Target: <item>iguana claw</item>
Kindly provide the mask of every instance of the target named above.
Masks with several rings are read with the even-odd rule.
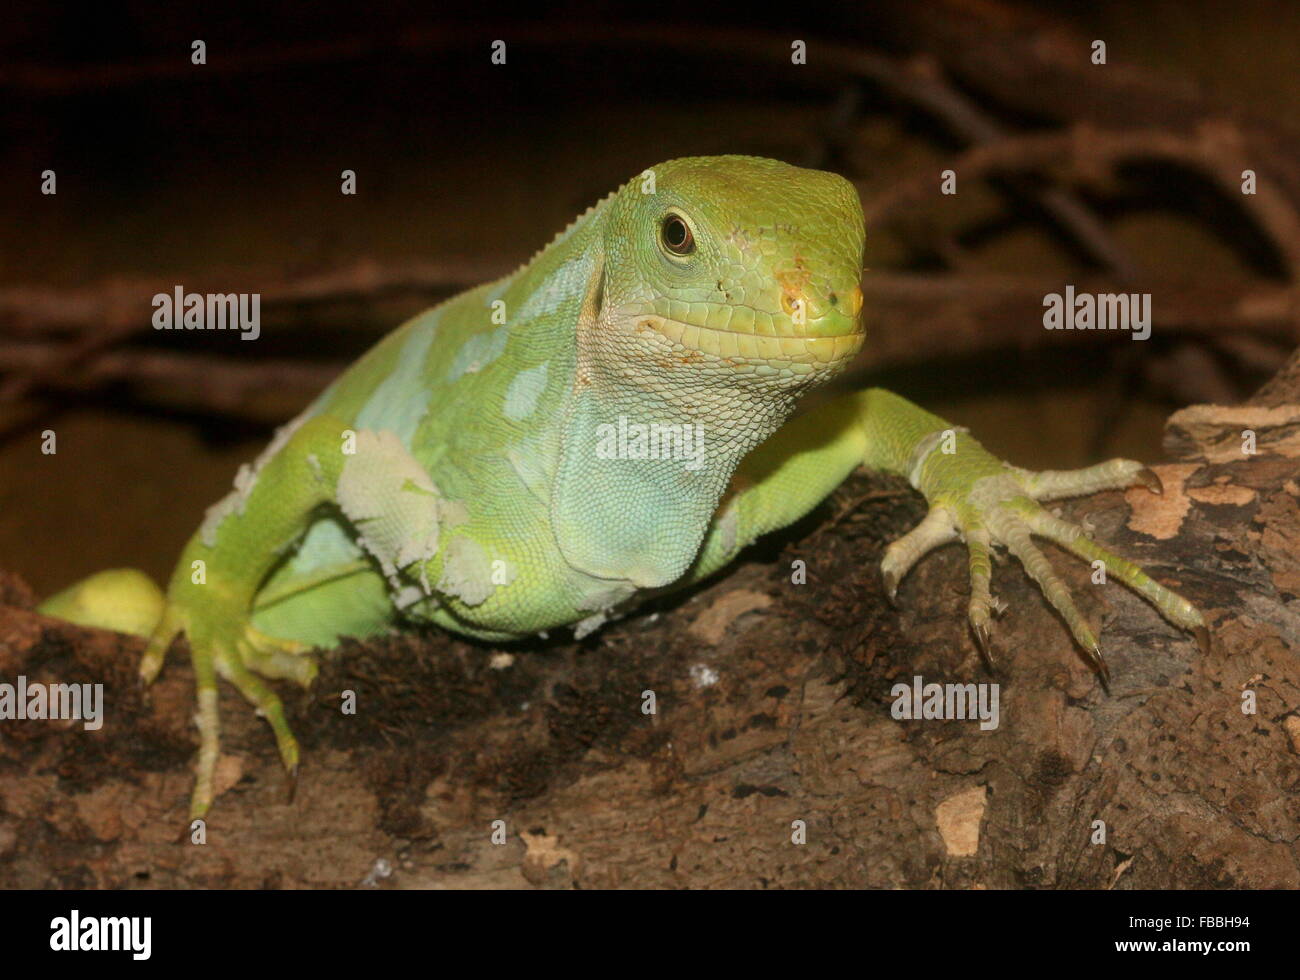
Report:
[[[1144,487],[1154,494],[1159,495],[1163,495],[1163,484],[1159,476],[1151,469],[1147,467],[1143,467],[1136,473],[1134,478],[1136,482]]]
[[[1098,676],[1106,695],[1110,695],[1110,674],[1108,666],[1101,653],[1099,646],[1094,644],[1088,652],[1091,663]]]
[[[1202,625],[1194,629],[1193,633],[1196,639],[1202,655],[1207,656],[1211,653],[1211,635],[1208,627]]]
[[[887,598],[891,605],[897,608],[897,591],[899,579],[897,574],[891,570],[887,569],[882,569],[881,573],[884,590]]]
[[[1016,557],[1063,620],[1109,694],[1110,674],[1094,634],[1065,585],[1031,537],[1044,538],[1094,565],[1150,602],[1171,623],[1194,633],[1203,654],[1209,651],[1209,635],[1200,612],[1189,601],[1151,579],[1141,568],[1093,542],[1081,527],[1047,513],[1039,502],[1140,484],[1155,494],[1164,490],[1158,476],[1146,466],[1128,460],[1115,460],[1077,471],[1035,472],[999,465],[978,445],[966,448],[967,458],[951,460],[965,466],[923,475],[919,487],[931,502],[930,512],[918,527],[888,547],[882,563],[882,576],[892,601],[900,578],[928,551],[960,536],[968,549],[971,589],[969,620],[981,655],[992,671],[989,620],[1001,605],[990,594],[991,560],[994,547],[1003,547]]]
[[[991,654],[990,641],[990,632],[986,624],[972,624],[972,629],[975,636],[980,654],[990,674],[996,674],[997,670]]]

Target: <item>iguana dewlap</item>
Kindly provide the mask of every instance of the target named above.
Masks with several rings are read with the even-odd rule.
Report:
[[[177,634],[186,633],[196,674],[200,744],[191,815],[209,810],[218,750],[217,675],[228,679],[268,718],[286,766],[296,771],[299,750],[267,677],[310,683],[317,668],[308,650],[414,623],[433,623],[470,636],[506,641],[570,623],[585,632],[654,592],[688,586],[724,567],[757,536],[799,520],[859,465],[905,475],[931,504],[925,521],[887,550],[881,568],[890,593],[912,565],[934,547],[961,538],[970,555],[969,621],[986,655],[991,612],[990,552],[1001,545],[1017,557],[1102,671],[1094,634],[1030,536],[1050,539],[1131,587],[1180,628],[1204,630],[1194,606],[1042,509],[1037,502],[1158,480],[1138,462],[1115,460],[1075,472],[1030,472],[1003,464],[963,431],[882,389],[854,393],[791,420],[798,396],[836,374],[861,347],[863,213],[853,185],[837,175],[747,156],[671,160],[643,173],[589,210],[517,272],[457,296],[406,323],[360,359],[287,426],[209,514],[182,554],[164,600],[138,573],[105,572],[51,599],[42,609],[54,615],[149,635],[140,673],[151,682]]]

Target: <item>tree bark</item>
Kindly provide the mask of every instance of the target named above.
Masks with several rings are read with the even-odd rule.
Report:
[[[290,804],[269,731],[226,686],[220,792],[202,847],[183,836],[192,749],[192,674],[177,654],[146,700],[133,685],[139,641],[66,625],[34,614],[31,593],[12,575],[0,581],[0,680],[105,684],[103,729],[46,721],[0,722],[0,887],[280,886],[807,887],[1300,887],[1300,353],[1252,402],[1238,407],[1192,406],[1169,420],[1163,495],[1106,493],[1065,506],[1065,516],[1089,521],[1098,537],[1198,603],[1214,629],[1209,655],[1119,585],[1093,585],[1089,568],[1057,551],[1051,556],[1099,632],[1113,678],[1107,695],[1022,570],[1008,562],[995,569],[994,590],[1010,604],[994,635],[996,676],[983,668],[965,624],[966,560],[957,546],[935,553],[903,582],[897,611],[885,603],[876,568],[884,545],[919,520],[924,504],[901,482],[857,475],[822,509],[711,583],[576,643],[564,635],[505,651],[439,634],[348,645],[328,655],[312,692],[286,691],[305,755],[296,802]],[[976,721],[896,720],[890,688],[919,676],[926,682],[999,684],[999,727],[984,732]],[[342,691],[356,692],[357,713],[339,711]],[[504,821],[505,845],[492,843],[494,820]],[[795,561],[806,562],[807,584],[794,584]],[[1242,454],[1244,432],[1254,432],[1256,454]]]

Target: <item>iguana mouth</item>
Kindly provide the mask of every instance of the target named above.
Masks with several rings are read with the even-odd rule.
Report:
[[[840,364],[853,356],[861,349],[865,334],[862,328],[837,335],[788,335],[766,336],[694,325],[656,315],[643,315],[639,320],[639,328],[651,330],[673,343],[691,351],[697,351],[741,364],[758,365],[764,364],[801,373],[823,370]]]

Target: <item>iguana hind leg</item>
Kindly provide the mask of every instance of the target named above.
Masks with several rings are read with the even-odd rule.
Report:
[[[140,665],[141,682],[149,685],[160,672],[167,649],[181,632],[187,636],[196,681],[200,746],[195,766],[196,780],[190,808],[191,820],[204,815],[212,803],[219,750],[218,675],[231,681],[270,723],[283,761],[292,774],[299,754],[278,698],[256,674],[287,675],[309,684],[316,667],[296,640],[269,636],[252,625],[256,597],[266,577],[301,536],[315,508],[332,500],[343,463],[342,439],[347,427],[335,417],[317,416],[292,426],[281,434],[252,469],[242,472],[235,492],[217,505],[186,547],[169,584],[164,612],[147,646]]]

